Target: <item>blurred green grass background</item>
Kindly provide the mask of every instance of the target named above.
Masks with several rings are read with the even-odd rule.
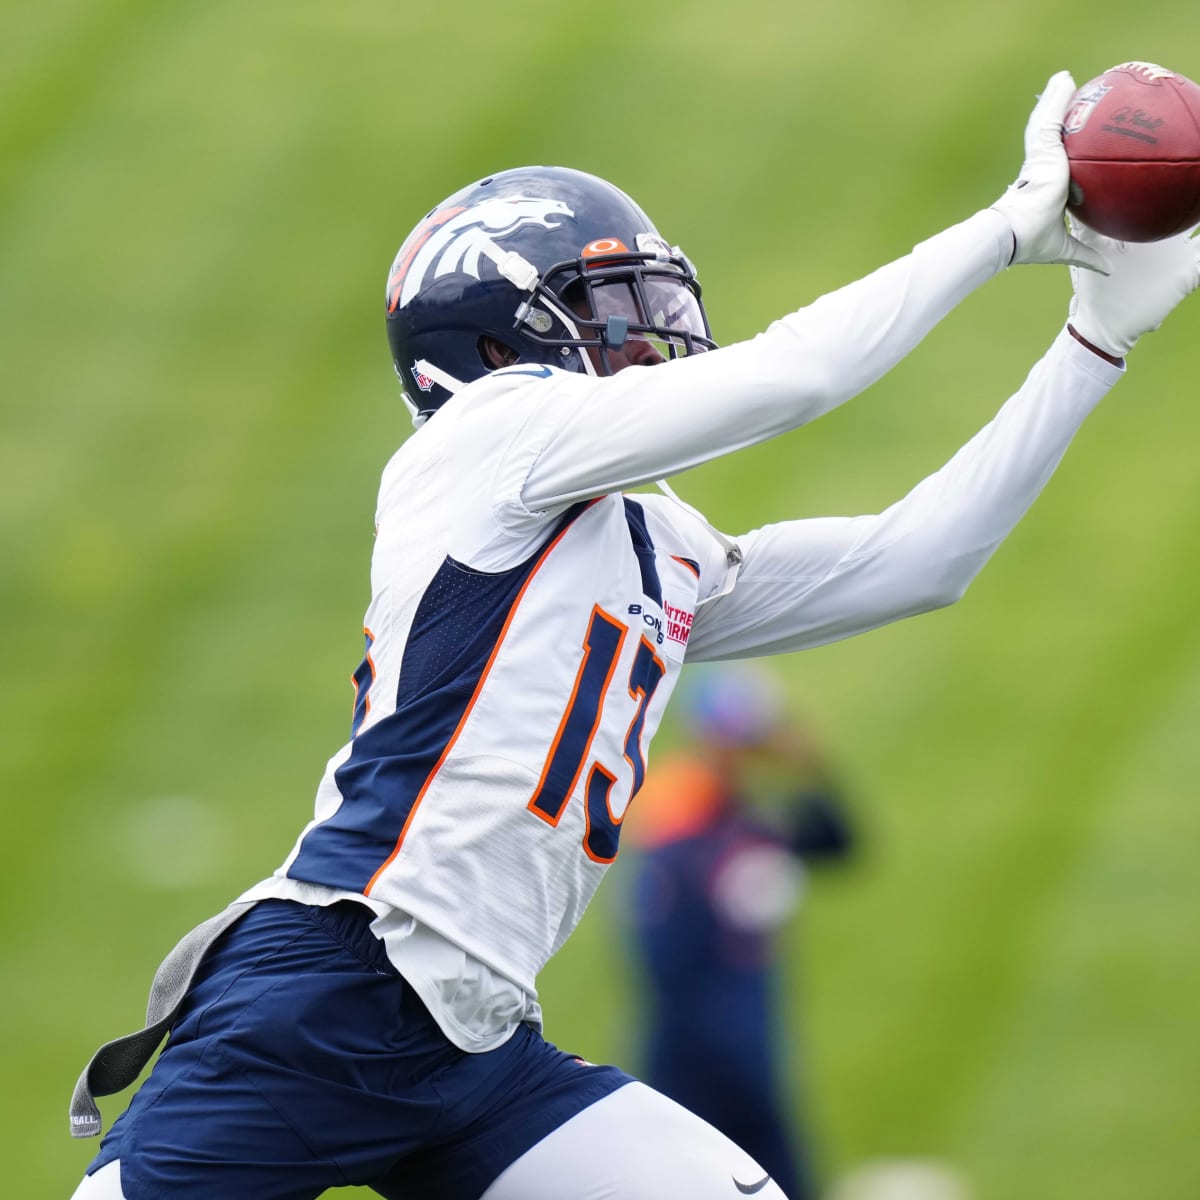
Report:
[[[1023,121],[1042,82],[1063,65],[1081,82],[1117,61],[1148,58],[1200,77],[1200,9],[1190,0],[1153,6],[925,3],[569,5],[193,0],[5,5],[0,60],[0,504],[1,776],[6,818],[1,1016],[9,1034],[0,1115],[9,1195],[68,1196],[95,1146],[67,1139],[65,1104],[76,1075],[98,1042],[137,1025],[153,966],[181,933],[277,865],[308,814],[317,777],[347,729],[379,469],[408,431],[383,340],[382,285],[396,245],[432,203],[482,173],[535,160],[591,169],[628,189],[699,264],[717,337],[734,341],[992,201],[1017,170]],[[843,762],[869,829],[869,854],[849,873],[819,879],[789,945],[790,1052],[828,1175],[880,1156],[938,1157],[955,1163],[985,1200],[1200,1196],[1197,881],[1200,649],[1197,306],[1136,350],[1129,377],[1091,420],[1046,494],[962,603],[951,610],[780,662],[792,693]],[[681,491],[732,532],[788,516],[877,511],[942,462],[1008,395],[1060,326],[1070,289],[1065,270],[1023,268],[975,295],[885,382],[816,426],[682,477]],[[636,1067],[637,1000],[615,925],[616,879],[543,981],[548,1036],[579,1053]]]

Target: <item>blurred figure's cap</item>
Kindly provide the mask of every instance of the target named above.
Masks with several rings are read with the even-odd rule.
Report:
[[[686,730],[694,739],[709,743],[718,742],[735,746],[752,746],[768,740],[784,723],[786,712],[782,688],[777,677],[765,668],[745,663],[693,667],[684,671],[679,690],[681,713]]]

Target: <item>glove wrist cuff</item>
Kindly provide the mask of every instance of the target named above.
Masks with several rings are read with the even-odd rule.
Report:
[[[1079,332],[1073,324],[1068,323],[1067,328],[1068,333],[1079,343],[1113,366],[1124,367],[1124,358],[1112,354],[1100,348]]]

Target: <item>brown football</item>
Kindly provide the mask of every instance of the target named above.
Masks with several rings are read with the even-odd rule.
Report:
[[[1085,225],[1119,240],[1140,242],[1160,240],[1200,224],[1200,86],[1180,74],[1150,63],[1130,62],[1113,67],[1079,89],[1064,119],[1064,142],[1070,164],[1069,211]]]

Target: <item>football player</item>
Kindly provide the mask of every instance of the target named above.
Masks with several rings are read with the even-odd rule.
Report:
[[[1187,238],[1124,248],[1064,225],[1068,175],[1060,127],[1075,86],[1064,72],[1052,78],[1029,120],[1022,176],[994,205],[915,247],[910,254],[778,321],[754,340],[716,349],[692,264],[617,187],[575,170],[527,167],[484,178],[435,207],[402,245],[387,282],[387,327],[403,395],[420,427],[384,469],[352,736],[327,764],[312,818],[277,872],[179,943],[154,979],[147,1029],[102,1048],[81,1077],[70,1107],[74,1134],[100,1132],[95,1096],[128,1086],[168,1030],[167,1048],[105,1140],[76,1194],[82,1200],[237,1197],[293,1200],[360,1183],[385,1196],[515,1200],[779,1198],[784,1193],[751,1158],[697,1117],[615,1068],[582,1062],[542,1039],[536,975],[570,934],[617,851],[622,819],[644,776],[647,749],[683,663],[798,651],[953,602],[1039,493],[1083,419],[1121,375],[1124,354],[1198,284],[1200,253]],[[785,522],[732,538],[671,496],[622,492],[797,427],[841,404],[889,370],[967,295],[1012,263],[1070,263],[1076,270],[1071,320],[989,426],[905,497],[878,515]]]

